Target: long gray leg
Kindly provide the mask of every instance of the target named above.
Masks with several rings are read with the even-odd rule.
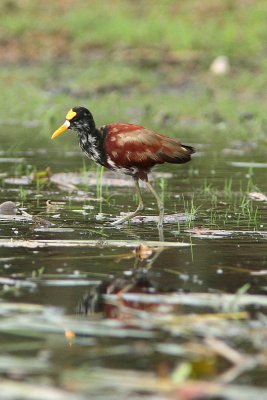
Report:
[[[159,216],[158,227],[161,228],[162,228],[163,224],[164,214],[164,207],[163,203],[155,190],[151,184],[147,181],[145,182],[147,186],[150,191],[154,196],[156,199],[159,211]]]
[[[117,225],[129,220],[136,216],[140,211],[144,210],[144,204],[140,188],[138,180],[138,178],[133,178],[135,183],[137,195],[138,195],[138,205],[136,210],[135,211],[128,214],[123,217],[118,219],[115,221],[110,224],[112,225]]]

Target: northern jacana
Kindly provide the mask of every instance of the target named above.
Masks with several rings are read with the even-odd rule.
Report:
[[[114,225],[122,223],[131,219],[144,209],[144,205],[139,184],[139,180],[144,181],[147,187],[156,199],[159,211],[159,217],[158,226],[162,227],[163,223],[164,211],[163,203],[153,187],[148,180],[148,174],[154,165],[166,163],[181,164],[190,161],[191,156],[194,152],[194,148],[190,146],[181,144],[179,140],[156,133],[142,126],[132,124],[120,123],[110,124],[97,128],[93,117],[90,111],[83,107],[79,106],[73,108],[67,113],[65,122],[52,134],[51,140],[59,136],[69,129],[77,132],[80,146],[82,150],[86,155],[97,163],[111,170],[122,172],[133,177],[139,201],[137,209],[112,223]]]

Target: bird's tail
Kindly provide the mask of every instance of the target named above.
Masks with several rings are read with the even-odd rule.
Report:
[[[192,146],[184,145],[182,143],[181,147],[187,150],[188,154],[190,155],[195,153],[195,150]]]
[[[194,152],[195,154],[195,149],[191,146],[186,145],[179,143],[175,143],[174,147],[172,142],[172,147],[171,152],[167,151],[164,152],[164,161],[166,162],[178,164],[186,163],[190,161],[191,160],[191,156]]]

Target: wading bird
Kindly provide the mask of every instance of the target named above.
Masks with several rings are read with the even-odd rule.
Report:
[[[119,123],[110,124],[97,128],[91,112],[85,108],[80,106],[72,108],[67,114],[65,122],[53,133],[51,140],[59,136],[69,129],[77,132],[80,146],[82,150],[86,155],[97,163],[111,170],[125,173],[133,178],[135,184],[139,202],[136,210],[118,219],[111,224],[115,225],[120,224],[131,219],[144,209],[144,205],[139,184],[139,180],[144,181],[147,187],[156,199],[159,211],[159,216],[158,227],[162,227],[164,215],[164,205],[157,193],[148,180],[148,174],[154,165],[166,163],[180,164],[189,162],[194,151],[193,147],[181,144],[179,140],[156,133],[142,126],[133,124]]]

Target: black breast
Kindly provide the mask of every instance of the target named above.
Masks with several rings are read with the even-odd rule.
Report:
[[[106,155],[104,151],[104,136],[101,131],[100,131],[96,129],[94,133],[87,133],[87,132],[82,134],[80,133],[78,134],[79,138],[79,143],[82,150],[88,157],[97,163],[101,165],[106,166]]]

